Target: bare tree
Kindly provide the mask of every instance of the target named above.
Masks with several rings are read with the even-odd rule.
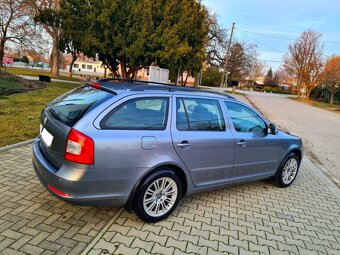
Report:
[[[254,86],[256,81],[258,78],[263,76],[263,70],[265,66],[265,64],[263,62],[259,61],[255,58],[254,58],[251,63],[249,70],[248,76],[251,81],[253,86]]]
[[[60,0],[33,0],[33,5],[35,8],[35,18],[37,22],[42,24],[45,30],[50,36],[52,40],[52,49],[50,57],[51,69],[51,74],[54,76],[59,76],[60,58],[60,38],[62,33],[62,29],[60,27],[60,22],[58,14],[60,9]]]
[[[340,91],[340,56],[334,56],[330,58],[327,61],[323,75],[323,79],[324,83],[331,95],[330,100],[330,104],[333,104],[334,96],[336,93]]]
[[[0,67],[4,66],[3,65],[3,60],[5,48],[5,43],[9,42],[23,46],[28,47],[33,42],[33,38],[36,32],[33,25],[34,23],[32,19],[29,15],[32,10],[28,0],[0,0]]]
[[[280,67],[275,73],[275,75],[277,78],[278,83],[281,84],[288,84],[289,82],[289,78],[290,78],[288,73],[282,68]]]
[[[306,30],[308,31],[303,32],[297,40],[293,45],[289,45],[288,52],[284,57],[284,62],[283,66],[286,71],[291,75],[297,79],[298,83],[298,97],[300,97],[300,93],[301,85],[305,86],[306,94],[306,98],[309,99],[311,91],[315,88],[321,80],[321,76],[323,67],[323,44],[320,42],[321,34],[315,32],[311,30]]]
[[[221,26],[218,22],[216,15],[209,15],[206,22],[208,23],[209,31],[206,41],[206,43],[205,47],[206,51],[207,61],[209,65],[218,67],[222,67],[223,65],[224,58],[227,47],[227,34],[225,29],[221,27]]]

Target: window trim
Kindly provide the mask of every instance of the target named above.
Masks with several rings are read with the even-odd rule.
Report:
[[[99,123],[99,127],[103,130],[107,130],[134,131],[162,131],[166,130],[168,126],[170,99],[169,97],[163,96],[156,96],[152,97],[148,96],[146,97],[137,97],[126,100],[117,105],[111,110],[101,119]],[[106,126],[105,123],[113,114],[121,108],[121,106],[133,101],[142,100],[147,100],[149,99],[161,99],[166,100],[165,122],[162,128],[152,129],[131,128],[123,127],[119,127],[115,128]]]
[[[246,108],[252,112],[258,117],[265,123],[266,128],[268,128],[268,121],[257,112],[253,109],[251,108],[247,105],[240,102],[234,101],[229,101],[223,100],[223,104],[226,109],[227,116],[229,120],[233,130],[238,133],[262,133],[261,131],[249,132],[241,132],[236,130],[233,122],[228,108],[225,103],[232,103],[240,105]]]
[[[175,124],[174,122],[177,131],[184,132],[225,132],[227,129],[226,121],[221,104],[219,99],[213,98],[190,97],[183,96],[177,96],[174,101],[175,105]],[[208,100],[215,101],[218,103],[220,115],[221,115],[223,123],[223,129],[219,130],[199,130],[191,129],[191,127],[188,114],[187,111],[186,106],[184,102],[185,99],[192,100],[197,100],[195,99],[202,100]],[[177,124],[177,99],[181,101],[183,105],[185,111],[186,121],[187,119],[188,130],[182,130],[178,129]]]

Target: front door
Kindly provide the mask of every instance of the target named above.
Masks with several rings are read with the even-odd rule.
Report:
[[[188,169],[196,187],[203,187],[225,183],[232,173],[235,151],[235,145],[233,136],[230,128],[225,124],[227,123],[224,119],[219,100],[213,99],[190,97],[177,97],[173,102],[173,119],[171,129],[172,138],[174,147],[177,153]]]
[[[238,102],[226,101],[225,104],[229,117],[233,126],[232,130],[235,138],[236,147],[234,168],[232,173],[231,180],[238,181],[261,178],[268,176],[274,175],[280,161],[279,161],[282,154],[282,149],[276,135],[268,134],[267,131],[267,124],[260,116],[247,106]]]

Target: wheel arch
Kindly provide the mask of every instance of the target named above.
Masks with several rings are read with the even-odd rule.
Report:
[[[188,181],[189,175],[188,177],[183,169],[183,168],[175,164],[171,163],[165,163],[167,164],[162,164],[155,167],[150,170],[143,175],[135,185],[132,190],[128,199],[124,206],[124,207],[127,211],[131,212],[133,208],[133,204],[136,196],[136,192],[142,183],[151,175],[155,173],[160,170],[169,169],[175,172],[179,177],[181,181],[182,193],[181,197],[184,197],[187,192],[188,186]]]
[[[286,156],[287,156],[291,153],[292,153],[296,154],[299,159],[299,164],[301,164],[302,157],[303,155],[302,156],[302,151],[298,148],[294,148],[292,149],[288,152]]]

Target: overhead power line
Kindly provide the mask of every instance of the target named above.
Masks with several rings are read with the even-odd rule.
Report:
[[[255,39],[246,34],[244,34],[242,30],[239,30],[241,33],[249,39],[255,42],[268,48],[277,52],[281,53],[285,53],[287,51],[280,50],[273,47]]]
[[[246,30],[240,29],[238,27],[238,30],[243,32],[252,34],[257,35],[268,37],[277,38],[277,39],[290,40],[296,40],[296,38],[292,38],[284,37],[276,35],[268,34],[259,33]]]
[[[254,32],[247,30],[245,30],[238,28],[238,30],[243,32],[246,33],[257,35],[265,37],[269,37],[278,39],[285,40],[295,41],[298,39],[296,38],[280,36],[280,35],[269,34]],[[340,44],[340,41],[325,41],[321,43],[328,44]]]

